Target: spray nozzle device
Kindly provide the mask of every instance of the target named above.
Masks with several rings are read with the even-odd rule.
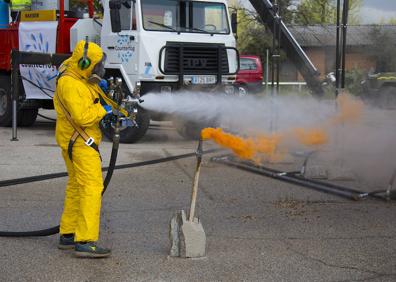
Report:
[[[102,122],[103,126],[106,127],[110,126],[114,128],[117,121],[117,119],[120,123],[120,131],[128,127],[138,127],[138,124],[136,123],[136,119],[138,111],[138,105],[144,102],[144,100],[140,98],[139,91],[140,93],[140,83],[136,85],[134,92],[130,95],[125,95],[125,91],[123,89],[123,80],[118,77],[109,77],[107,81],[109,86],[109,90],[107,96],[118,104],[118,108],[113,110],[114,115],[106,118]],[[123,115],[120,110],[122,109],[128,112],[128,116]]]

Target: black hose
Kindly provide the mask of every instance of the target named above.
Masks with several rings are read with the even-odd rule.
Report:
[[[56,122],[56,119],[48,117],[44,115],[38,113],[37,115],[45,119]]]
[[[110,163],[109,167],[102,168],[102,171],[111,171],[111,174],[107,173],[104,184],[109,175],[111,175],[115,169],[122,169],[138,167],[157,164],[196,156],[195,153],[188,153],[184,154],[173,156],[157,159],[146,161],[127,164],[119,165],[117,166],[113,165],[113,169],[111,169],[112,165]],[[9,186],[34,182],[46,180],[68,176],[66,172],[61,173],[57,173],[34,176],[8,180],[0,181],[0,187],[4,187]],[[53,235],[59,233],[59,226],[60,225],[46,229],[40,230],[19,232],[7,231],[0,231],[0,237],[25,237],[48,236]],[[216,152],[221,151],[218,149],[211,149],[202,153],[207,154]],[[112,155],[110,160],[115,159],[118,152],[118,150],[112,150]],[[108,179],[103,191],[105,191],[111,179]],[[114,142],[113,147],[114,149]]]
[[[66,172],[60,172],[58,173],[47,174],[28,177],[19,178],[0,181],[0,188],[3,187],[12,186],[16,185],[36,182],[65,177],[68,175]],[[139,167],[157,164],[161,163],[168,162],[191,157],[195,157],[195,153],[189,153],[167,157],[156,159],[145,161],[126,164],[118,165],[115,166],[115,170],[119,169],[123,169]],[[204,154],[212,153],[221,151],[219,149],[213,149],[205,151],[204,150]],[[110,167],[104,167],[101,171],[107,171]]]
[[[44,236],[48,236],[53,235],[59,233],[60,229],[60,225],[46,229],[41,230],[16,232],[12,231],[0,231],[0,237],[23,237]],[[113,140],[112,151],[108,170],[105,179],[103,183],[104,189],[103,187],[102,196],[107,188],[107,187],[110,182],[114,170],[118,152],[120,138],[114,138]],[[119,126],[118,128],[119,123],[117,121],[117,125],[115,131],[119,133]]]
[[[102,192],[102,196],[104,194],[112,177],[115,167],[117,157],[118,153],[120,138],[120,115],[118,110],[116,125],[114,129],[113,139],[113,143],[111,155],[109,164],[109,168],[103,183],[104,187]]]
[[[364,198],[365,192],[325,182],[315,181],[315,180],[303,178],[298,176],[294,173],[289,173],[276,170],[261,166],[256,166],[229,158],[227,155],[222,157],[218,157],[212,158],[212,162],[213,161],[220,163],[243,170],[269,177],[290,183],[298,185],[325,193],[332,194],[342,197],[354,200],[359,200]]]
[[[45,91],[49,91],[53,93],[54,93],[54,90],[52,90],[48,88],[42,87],[30,80],[23,76],[21,76],[21,79],[26,81],[34,86],[43,92],[43,94],[44,94],[50,98],[53,99],[53,97]]]

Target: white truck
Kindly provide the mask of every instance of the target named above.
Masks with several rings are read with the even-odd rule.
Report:
[[[71,45],[75,44],[79,40],[84,39],[87,35],[94,40],[100,38],[100,44],[107,55],[106,69],[109,76],[121,75],[126,83],[127,90],[138,93],[142,96],[149,92],[174,92],[182,89],[195,90],[203,87],[218,91],[233,92],[233,84],[238,67],[238,54],[232,27],[236,27],[236,16],[229,16],[226,0],[199,1],[157,0],[129,0],[123,1],[117,0],[103,1],[104,13],[102,25],[99,34],[98,24],[91,19],[78,21],[71,29]],[[161,119],[160,113],[149,113],[140,108],[137,117],[138,127],[131,127],[122,131],[121,142],[135,142],[144,135],[149,125],[150,119]],[[179,132],[186,137],[193,137],[199,129],[200,125],[187,121],[181,123],[179,119],[175,124]],[[107,136],[111,136],[111,128],[104,128],[104,132]]]
[[[122,77],[127,91],[142,96],[150,92],[176,92],[180,90],[224,92],[230,93],[234,91],[233,83],[239,67],[239,55],[235,48],[236,42],[233,34],[236,30],[236,14],[229,15],[226,0],[202,0],[198,1],[182,0],[102,0],[103,19],[93,18],[93,0],[88,1],[90,18],[77,19],[73,12],[64,11],[64,0],[60,0],[54,26],[47,34],[53,34],[47,38],[40,28],[47,28],[46,22],[36,23],[36,30],[30,28],[30,22],[22,22],[11,23],[8,29],[3,30],[0,35],[6,39],[5,51],[0,54],[2,61],[0,79],[0,125],[11,125],[11,79],[10,49],[18,49],[18,36],[19,35],[19,51],[50,52],[63,53],[71,52],[78,41],[87,39],[99,44],[107,55],[106,68],[106,76]],[[28,77],[21,72],[20,76],[24,83],[18,98],[18,124],[25,126],[33,124],[37,116],[38,107],[53,108],[51,99],[33,87],[29,78],[39,85],[51,83],[54,90],[54,74],[41,68],[36,74]],[[150,119],[160,119],[162,115],[139,108],[136,121],[138,126],[125,128],[121,134],[121,142],[132,143],[143,137],[149,127]],[[197,133],[201,125],[188,121],[181,121],[175,117],[177,127],[179,132],[186,137],[191,137]],[[102,127],[105,136],[112,137],[112,128]],[[40,17],[34,12],[26,17]],[[48,51],[48,45],[52,46],[52,51]],[[35,96],[28,92],[37,91]],[[32,41],[32,38],[41,42]]]

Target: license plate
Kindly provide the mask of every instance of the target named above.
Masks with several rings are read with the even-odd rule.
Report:
[[[192,76],[191,81],[192,84],[215,84],[216,82],[216,77],[214,76]]]

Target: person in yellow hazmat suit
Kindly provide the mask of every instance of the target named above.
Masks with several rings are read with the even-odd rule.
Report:
[[[100,102],[101,89],[98,85],[105,72],[104,67],[105,54],[99,46],[92,42],[80,41],[76,46],[71,57],[64,62],[59,70],[56,91],[54,98],[54,105],[57,113],[56,132],[56,140],[61,149],[69,177],[66,189],[63,214],[60,223],[60,236],[58,248],[63,249],[74,249],[75,255],[79,257],[106,257],[110,255],[111,251],[98,245],[101,202],[101,195],[103,188],[103,183],[101,167],[101,159],[98,147],[102,137],[99,124],[104,115],[112,113],[112,108],[108,105],[102,106]]]

